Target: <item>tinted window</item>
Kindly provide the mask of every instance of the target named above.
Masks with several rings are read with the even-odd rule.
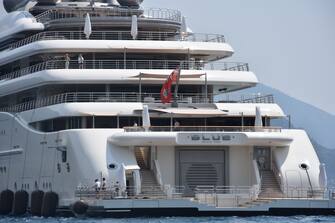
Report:
[[[30,0],[3,0],[4,7],[8,13],[15,11],[20,8],[25,6]]]

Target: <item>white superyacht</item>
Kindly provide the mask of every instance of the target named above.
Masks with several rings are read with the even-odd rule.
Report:
[[[145,9],[141,6],[142,0],[36,0],[0,0],[0,215],[22,215],[28,212],[34,215],[47,217],[57,215],[74,216],[111,216],[166,215],[170,216],[211,215],[238,215],[335,214],[335,191],[327,187],[327,175],[306,132],[300,129],[283,128],[272,126],[273,120],[288,118],[275,102],[272,95],[256,95],[232,97],[231,93],[257,85],[258,80],[246,63],[225,62],[235,52],[222,35],[193,33],[187,25],[184,16],[177,10],[155,8]]]

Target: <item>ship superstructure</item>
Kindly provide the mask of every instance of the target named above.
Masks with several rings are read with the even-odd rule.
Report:
[[[69,210],[76,214],[169,214],[236,214],[275,213],[280,210],[334,213],[334,193],[326,188],[326,177],[324,165],[320,161],[305,131],[297,129],[287,129],[271,126],[272,120],[288,117],[275,102],[272,95],[254,95],[235,97],[230,96],[232,92],[255,86],[259,82],[247,63],[234,63],[224,61],[235,52],[222,35],[193,33],[188,27],[180,11],[168,9],[142,9],[140,0],[82,1],[71,1],[41,0],[36,2],[0,0],[0,7],[0,181],[0,213],[22,214],[30,209],[33,214],[47,216]],[[175,69],[180,70],[179,82],[172,86],[173,97],[169,103],[162,103],[161,87]]]

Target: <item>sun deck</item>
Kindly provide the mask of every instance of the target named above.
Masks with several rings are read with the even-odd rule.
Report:
[[[180,11],[172,9],[160,8],[134,9],[121,8],[105,7],[99,7],[92,9],[92,7],[82,7],[78,8],[70,7],[59,7],[51,8],[36,7],[33,12],[36,11],[44,12],[40,14],[36,15],[36,21],[47,24],[61,19],[63,22],[70,21],[66,19],[69,19],[77,18],[81,19],[85,18],[86,14],[89,13],[92,18],[101,18],[130,17],[135,14],[140,18],[144,19],[162,21],[167,21],[175,23],[180,26],[182,21],[182,16]]]
[[[85,60],[82,65],[78,65],[78,61],[74,60],[64,61],[66,60],[53,60],[47,61],[30,66],[11,72],[7,73],[3,73],[0,77],[0,81],[5,81],[15,79],[27,75],[41,71],[46,70],[65,70],[69,69],[73,70],[92,69],[99,70],[104,69],[109,70],[107,69],[121,70],[119,69],[134,70],[165,70],[174,69],[178,66],[184,70],[196,70],[200,71],[202,70],[206,71],[215,70],[243,72],[249,72],[249,67],[247,63],[235,62],[208,62],[204,61],[198,62],[193,61],[177,60],[131,60],[125,59],[123,60]]]
[[[225,43],[225,36],[218,34],[192,33],[187,35],[183,35],[177,32],[170,32],[148,31],[139,31],[136,40],[151,41],[174,41],[197,42],[210,42]],[[3,50],[9,49],[12,50],[26,45],[34,42],[46,40],[83,40],[87,39],[84,33],[79,31],[45,31],[31,36],[19,41],[10,44],[1,48]],[[133,38],[130,31],[93,31],[90,37],[91,40],[133,40]]]

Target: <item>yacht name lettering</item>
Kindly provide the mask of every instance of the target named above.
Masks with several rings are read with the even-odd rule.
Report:
[[[193,134],[195,135],[191,135],[191,137],[190,137],[192,141],[201,141],[199,140],[206,141],[229,141],[233,138],[229,135],[207,135],[197,134]]]

